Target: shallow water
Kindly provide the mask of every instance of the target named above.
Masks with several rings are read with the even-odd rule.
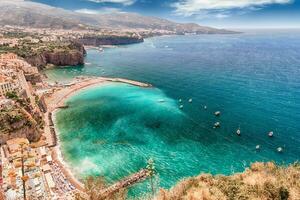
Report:
[[[159,175],[160,186],[170,187],[183,177],[195,175],[204,172],[228,174],[242,170],[252,162],[273,160],[279,163],[290,163],[300,159],[300,53],[300,33],[282,33],[268,33],[232,35],[215,35],[159,37],[148,39],[143,43],[105,50],[101,53],[95,50],[89,50],[86,60],[89,65],[51,70],[45,72],[51,80],[63,80],[80,75],[91,75],[129,78],[153,84],[155,88],[140,88],[123,84],[113,84],[82,91],[68,100],[70,107],[57,113],[57,121],[63,148],[63,154],[78,175],[100,174],[106,176],[110,182],[119,179],[145,166],[147,158],[154,158]],[[137,186],[131,193],[136,194],[147,188],[145,183]],[[221,124],[221,129],[212,129],[213,125],[218,120]],[[239,126],[243,135],[239,138],[235,133]],[[179,109],[179,98],[183,99],[183,110]],[[221,116],[217,118],[213,114],[217,110],[221,110]],[[275,149],[280,146],[284,148],[284,152],[280,154]],[[270,131],[274,131],[274,137],[270,138],[266,135]],[[261,147],[260,151],[254,150],[258,143]],[[193,103],[188,103],[188,98],[193,98]],[[202,109],[207,104],[207,110]],[[159,102],[162,98],[166,102]]]

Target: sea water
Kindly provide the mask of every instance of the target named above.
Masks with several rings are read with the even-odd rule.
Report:
[[[60,134],[63,155],[78,177],[85,177],[89,175],[104,175],[108,182],[113,182],[131,174],[146,166],[147,159],[153,158],[159,176],[157,183],[161,187],[169,188],[184,177],[197,175],[202,172],[217,174],[229,174],[242,171],[254,161],[274,161],[281,164],[292,163],[300,159],[300,33],[296,31],[249,33],[229,35],[169,36],[149,38],[143,43],[108,49],[101,52],[94,49],[88,50],[86,65],[44,71],[51,81],[66,81],[75,76],[86,75],[127,78],[153,84],[154,88],[141,88],[125,84],[115,83],[99,87],[95,87],[79,92],[67,101],[69,108],[57,112],[56,121]],[[144,182],[135,186],[129,194],[135,196],[149,190],[148,183]],[[220,122],[221,128],[213,128],[215,122]],[[215,111],[221,111],[219,118],[214,115]],[[274,132],[273,138],[267,137],[270,131]],[[278,147],[284,148],[282,153],[276,152]],[[241,136],[236,135],[237,128],[241,130]],[[260,150],[256,150],[256,145],[260,145]],[[192,97],[192,103],[187,102]]]

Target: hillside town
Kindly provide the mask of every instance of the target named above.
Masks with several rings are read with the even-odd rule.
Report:
[[[0,52],[0,145],[0,199],[16,200],[23,199],[30,199],[34,200],[47,199],[60,200],[81,198],[82,199],[89,199],[87,192],[82,182],[78,180],[64,162],[59,148],[57,135],[54,127],[53,114],[56,109],[61,109],[65,108],[64,101],[71,93],[91,85],[100,84],[104,84],[108,82],[121,82],[142,87],[151,87],[151,85],[135,81],[117,78],[89,77],[77,77],[70,83],[57,83],[48,82],[46,77],[37,65],[29,63],[28,57],[22,57],[13,52],[14,48],[21,46],[21,50],[24,46],[24,40],[26,40],[26,45],[34,46],[44,44],[43,41],[48,41],[57,42],[61,40],[57,37],[49,38],[43,33],[41,38],[17,32],[20,37],[8,37],[7,35],[0,37],[0,46],[9,47],[13,48]],[[135,174],[105,190],[103,193],[108,196],[112,193],[115,193],[120,188],[126,187],[147,177],[147,170],[142,170]],[[60,53],[57,59],[64,59],[75,50],[70,49],[61,57]],[[44,64],[51,65],[51,59]],[[62,48],[60,45],[55,48]]]
[[[69,182],[60,165],[56,162],[52,156],[52,152],[51,145],[53,148],[52,137],[48,140],[42,128],[39,140],[30,142],[24,133],[8,133],[12,130],[5,130],[1,123],[1,163],[0,168],[1,176],[0,183],[2,196],[6,199],[74,199],[75,194],[80,192],[73,184]],[[0,105],[1,111],[8,110],[20,106],[18,100],[11,95],[13,94],[20,98],[28,100],[28,103],[34,112],[42,113],[42,119],[46,118],[43,113],[47,111],[42,102],[41,97],[50,90],[49,86],[41,81],[41,76],[36,67],[32,66],[14,54],[9,53],[0,55]],[[28,118],[32,117],[33,113],[27,112]],[[21,121],[15,120],[19,122],[12,122],[11,126],[18,126],[13,123],[18,123]]]

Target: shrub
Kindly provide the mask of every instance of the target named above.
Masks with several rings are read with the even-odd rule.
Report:
[[[12,92],[7,92],[5,95],[7,98],[16,100],[17,99],[19,98],[16,92],[14,91],[10,91]]]

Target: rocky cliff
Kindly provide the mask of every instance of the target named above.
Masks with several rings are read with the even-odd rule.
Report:
[[[8,109],[2,109],[0,113],[0,144],[4,144],[7,140],[19,137],[23,137],[28,139],[31,142],[35,142],[39,140],[41,136],[40,126],[41,126],[40,122],[38,122],[35,118],[38,116],[34,116],[21,107],[20,107],[16,105]]]
[[[145,40],[141,37],[137,36],[85,36],[78,40],[84,45],[90,46],[109,45],[124,45],[129,44],[140,43],[144,41]]]
[[[39,54],[27,57],[25,57],[25,60],[32,65],[38,67],[39,69],[43,69],[47,64],[52,64],[58,66],[64,66],[71,65],[71,66],[84,64],[84,57],[86,54],[86,52],[82,44],[73,42],[67,47],[71,49],[57,49],[54,51],[46,50],[42,52]]]

